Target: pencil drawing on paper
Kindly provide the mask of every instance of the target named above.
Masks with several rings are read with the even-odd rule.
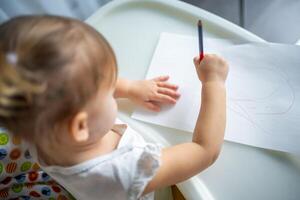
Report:
[[[239,70],[234,71],[231,75],[231,80],[232,85],[229,86],[229,102],[228,109],[235,113],[241,117],[249,121],[253,126],[262,130],[268,132],[263,125],[258,123],[256,119],[258,115],[283,115],[289,112],[292,108],[294,104],[295,100],[295,93],[292,86],[284,73],[278,69],[259,66],[257,67],[252,67],[252,69],[248,71],[244,69],[239,71]],[[232,84],[234,83],[241,83],[237,86]]]

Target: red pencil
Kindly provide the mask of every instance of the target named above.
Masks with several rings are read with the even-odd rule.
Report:
[[[202,24],[201,20],[198,20],[198,33],[199,47],[199,51],[200,61],[204,58],[204,54],[203,43],[203,37]]]

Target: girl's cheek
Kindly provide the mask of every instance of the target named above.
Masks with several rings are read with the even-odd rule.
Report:
[[[112,119],[114,120],[111,120],[115,123],[116,118],[117,116],[118,108],[116,100],[113,98],[112,101],[111,109]]]

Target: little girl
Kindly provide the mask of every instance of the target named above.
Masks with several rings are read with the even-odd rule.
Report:
[[[202,83],[202,97],[200,113],[196,124],[192,141],[162,149],[158,145],[145,142],[141,136],[129,127],[116,119],[117,109],[115,98],[127,98],[153,111],[159,111],[161,103],[170,104],[175,104],[180,95],[177,91],[177,86],[167,82],[169,76],[164,76],[149,80],[133,81],[117,78],[117,63],[113,50],[103,36],[91,27],[77,20],[62,17],[48,16],[25,16],[12,19],[0,26],[0,125],[8,130],[13,135],[23,138],[29,145],[31,154],[40,164],[41,168],[65,188],[77,199],[87,200],[102,199],[152,199],[154,190],[177,183],[192,177],[212,164],[216,159],[220,150],[224,134],[226,113],[224,84],[228,73],[228,67],[224,60],[214,55],[207,55],[201,62],[197,56],[194,60],[199,79]]]

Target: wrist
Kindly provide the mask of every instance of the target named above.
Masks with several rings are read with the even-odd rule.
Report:
[[[225,84],[224,82],[214,81],[209,81],[211,82],[206,82],[202,84],[202,88],[201,93],[202,99],[205,98],[216,98],[216,96],[220,96],[218,98],[224,95],[226,96],[226,89]]]
[[[133,83],[135,81],[131,80],[125,80],[123,84],[124,84],[124,94],[125,98],[130,98],[131,96],[131,94]]]
[[[226,96],[226,88],[224,82],[218,82],[212,81],[214,82],[206,82],[203,84],[202,85],[201,96],[202,102],[203,104],[205,99],[209,101],[211,103],[215,101],[218,101],[225,98],[222,98]]]
[[[129,98],[131,85],[132,85],[132,81],[130,80],[119,78],[117,81],[115,92],[114,96],[116,97],[114,98]]]
[[[204,81],[206,82],[202,82],[202,87],[206,87],[207,85],[207,87],[216,86],[223,88],[225,88],[225,82],[223,81]]]

